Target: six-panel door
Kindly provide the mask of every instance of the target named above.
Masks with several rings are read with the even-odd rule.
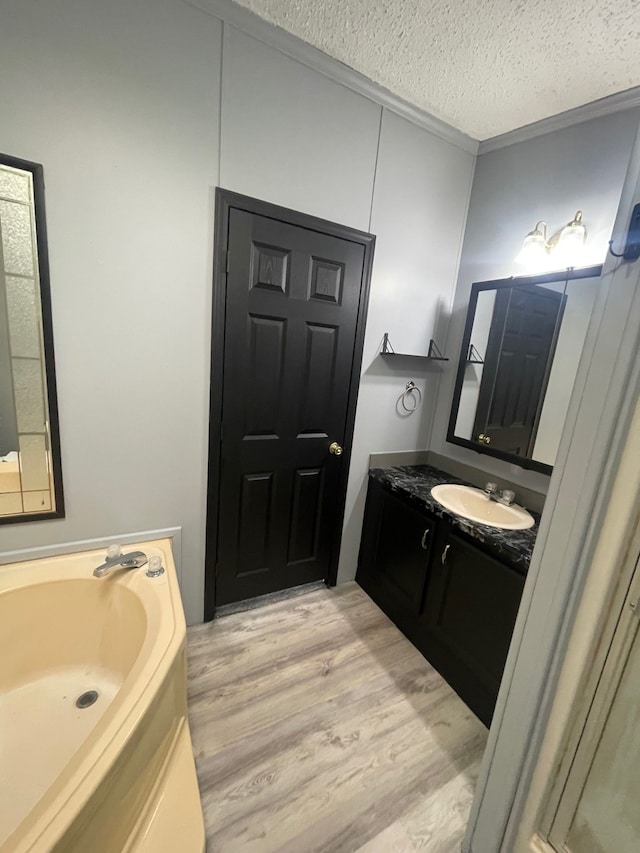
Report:
[[[338,510],[341,457],[329,453],[331,442],[344,443],[358,310],[363,283],[365,252],[362,244],[232,207],[229,218],[220,491],[216,600],[219,605],[326,578]]]

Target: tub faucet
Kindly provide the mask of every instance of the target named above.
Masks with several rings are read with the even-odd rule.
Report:
[[[125,554],[119,553],[113,556],[108,556],[104,563],[94,569],[93,574],[96,577],[101,578],[112,568],[119,566],[126,569],[140,568],[148,562],[146,554],[141,551],[133,551]]]

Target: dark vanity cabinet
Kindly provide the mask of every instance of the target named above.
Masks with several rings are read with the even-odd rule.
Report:
[[[452,529],[446,521],[440,520],[436,552],[429,566],[429,576],[419,629],[410,639],[487,726],[491,721],[522,593],[525,578],[521,573],[492,556]]]
[[[490,724],[525,580],[524,574],[496,557],[453,526],[450,520],[418,509],[374,479],[370,479],[356,581],[415,645],[486,725]]]
[[[386,490],[376,480],[371,480],[368,490],[358,571],[356,579],[375,602],[411,640],[419,620],[433,542],[436,519],[413,508],[400,498]]]

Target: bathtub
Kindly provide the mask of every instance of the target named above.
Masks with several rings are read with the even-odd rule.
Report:
[[[94,578],[91,571],[104,560],[104,550],[40,559],[0,567],[0,853],[203,853],[204,828],[186,709],[185,623],[169,539],[122,547],[160,556],[167,571],[158,578],[146,577],[147,567],[130,570],[114,569],[102,579]]]

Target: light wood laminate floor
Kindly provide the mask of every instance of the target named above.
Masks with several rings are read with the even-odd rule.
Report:
[[[431,666],[354,582],[234,614],[188,630],[190,721],[210,853],[315,853],[398,853],[417,850],[433,853],[459,853],[487,731]]]

